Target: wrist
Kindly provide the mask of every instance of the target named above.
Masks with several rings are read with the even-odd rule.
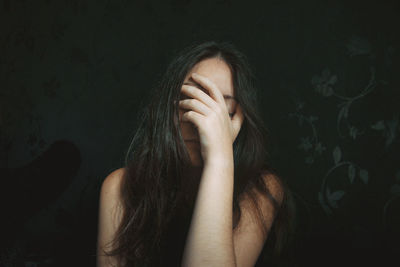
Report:
[[[227,151],[216,153],[210,153],[207,157],[205,161],[205,164],[209,165],[226,166],[224,165],[228,166],[233,165],[234,160],[233,159],[233,153],[232,149]]]

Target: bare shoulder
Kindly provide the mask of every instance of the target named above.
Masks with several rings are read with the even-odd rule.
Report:
[[[114,194],[118,192],[120,190],[118,190],[121,183],[126,170],[124,169],[126,168],[120,168],[111,172],[104,180],[102,184],[102,189],[100,190],[104,191],[109,194],[112,193]]]
[[[121,195],[120,190],[122,181],[126,170],[122,167],[111,172],[104,180],[101,187],[100,196],[100,212],[108,214],[114,213],[113,216],[115,218],[117,212],[121,213]]]
[[[111,172],[104,180],[101,187],[100,198],[100,215],[106,215],[104,216],[114,215],[109,218],[113,218],[115,221],[116,213],[120,213],[121,209],[121,198],[120,187],[126,170],[122,167]],[[99,219],[107,219],[107,217]]]
[[[126,170],[124,168],[120,168],[111,172],[104,180],[101,187],[99,203],[98,228],[97,247],[97,266],[111,266],[110,263],[116,260],[106,256],[105,256],[104,252],[112,248],[112,242],[118,227],[121,221],[123,212],[122,211],[120,187],[122,181]]]

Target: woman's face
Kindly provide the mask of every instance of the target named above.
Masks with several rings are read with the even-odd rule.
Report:
[[[184,79],[184,84],[191,85],[196,87],[208,93],[206,89],[202,89],[198,84],[191,79],[191,74],[195,72],[210,79],[218,88],[223,95],[235,97],[234,93],[231,71],[229,67],[223,60],[216,58],[211,58],[200,61],[192,68]],[[192,165],[197,166],[201,166],[203,162],[200,149],[199,136],[195,126],[190,122],[182,122],[181,117],[186,110],[179,108],[179,118],[181,133],[189,153]],[[236,102],[233,98],[225,97],[225,103],[230,114],[234,113],[236,109]],[[185,95],[181,94],[181,99],[189,98]]]

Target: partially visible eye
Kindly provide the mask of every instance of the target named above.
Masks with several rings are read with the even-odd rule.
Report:
[[[232,118],[233,117],[235,113],[229,113],[229,116]]]

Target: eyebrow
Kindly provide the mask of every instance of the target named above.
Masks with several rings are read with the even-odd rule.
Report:
[[[196,82],[190,77],[188,81],[183,83],[185,85],[193,85],[206,92],[207,93],[206,89],[205,89]],[[224,99],[232,99],[236,101],[237,101],[236,97],[235,97],[231,95],[224,95],[226,94],[223,95]]]

